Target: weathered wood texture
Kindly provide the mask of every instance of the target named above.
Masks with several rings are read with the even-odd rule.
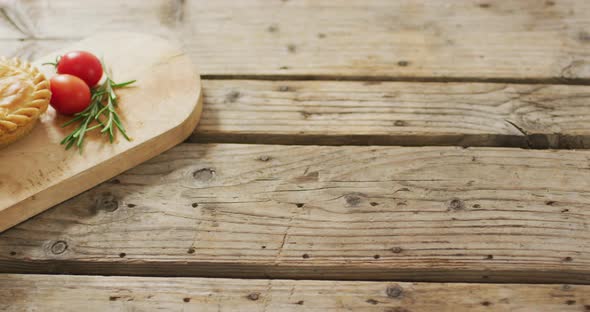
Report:
[[[590,148],[590,111],[587,104],[590,99],[590,86],[500,84],[492,83],[429,83],[385,82],[211,80],[204,82],[205,110],[200,125],[190,140],[197,142],[310,144],[411,145],[511,146],[541,148]]]
[[[294,78],[359,79],[431,79],[512,80],[568,78],[585,79],[590,75],[589,55],[590,3],[586,1],[513,1],[475,2],[466,0],[409,2],[376,0],[361,3],[347,0],[335,1],[197,1],[131,0],[122,4],[115,0],[75,2],[59,0],[50,2],[30,1],[5,1],[0,16],[0,54],[35,58],[70,41],[105,30],[138,29],[179,40],[203,73],[210,77]],[[345,82],[295,81],[209,80],[207,84],[206,119],[191,140],[197,142],[307,144],[511,146],[541,148],[586,148],[590,146],[587,126],[590,122],[587,114],[588,86],[458,83]]]
[[[211,1],[129,0],[122,3],[117,0],[53,1],[3,1],[0,17],[0,54],[12,54],[20,50],[27,55],[49,50],[46,46],[55,44],[54,40],[71,40],[91,35],[98,31],[119,30],[140,30],[181,40],[204,75],[290,75],[340,77],[396,77],[402,79],[442,78],[467,79],[555,80],[563,78],[587,80],[590,76],[590,2],[583,0],[536,1],[476,1],[464,0],[442,1],[337,0],[305,1],[301,0],[279,1],[253,0],[244,1],[224,0]]]
[[[434,147],[423,148],[282,146],[262,145],[206,145],[184,144],[118,177],[2,234],[0,238],[0,272],[52,272],[56,273],[279,278],[362,279],[432,281],[543,282],[590,283],[590,209],[590,153],[579,151],[542,151],[511,149]]]
[[[480,311],[520,311],[524,312],[555,311],[590,311],[590,286],[568,285],[471,284],[408,283],[378,282],[263,280],[181,278],[113,277],[81,276],[14,275],[0,275],[0,310],[5,311],[152,311],[156,310],[171,311],[364,311],[396,312],[429,311],[475,312]]]

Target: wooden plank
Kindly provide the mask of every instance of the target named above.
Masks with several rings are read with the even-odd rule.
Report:
[[[177,39],[182,42],[204,75],[234,76],[239,75],[262,75],[332,77],[396,77],[402,79],[433,79],[557,80],[562,78],[586,81],[590,75],[589,31],[590,27],[590,2],[582,0],[536,1],[482,1],[458,0],[446,1],[332,0],[310,1],[298,0],[269,2],[261,0],[236,1],[230,0],[205,1],[129,0],[124,3],[114,0],[69,1],[64,0],[44,1],[4,1],[3,20],[0,24],[0,39],[5,40],[40,40],[39,45],[44,46],[54,39],[79,39],[99,31],[140,30]],[[8,53],[1,44],[0,54]]]
[[[590,286],[570,285],[475,284],[417,283],[383,282],[284,280],[249,280],[227,279],[73,276],[28,275],[0,274],[0,309],[4,311],[29,311],[33,310],[70,311],[156,310],[173,311],[377,311],[399,312],[422,311],[584,311],[590,310]]]
[[[191,141],[198,142],[299,144],[415,145],[508,146],[543,148],[590,148],[590,112],[586,106],[590,96],[590,87],[584,86],[475,83],[357,82],[335,81],[265,81],[243,80],[206,80],[204,84],[205,102],[203,118]]]
[[[248,145],[206,145],[184,144],[106,183],[68,201],[0,235],[0,272],[25,273],[54,273],[272,278],[357,279],[433,281],[537,282],[590,283],[590,209],[590,153],[582,151],[544,151],[489,148],[427,147],[420,148],[386,147],[339,147]]]
[[[0,39],[0,55],[11,57],[17,56],[23,59],[33,61],[54,51],[59,50],[73,43],[78,40],[4,40]]]

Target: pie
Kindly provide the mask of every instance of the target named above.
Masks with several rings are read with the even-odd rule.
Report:
[[[10,59],[0,58],[0,148],[9,144],[28,134],[35,126],[39,118],[47,109],[51,96],[50,85],[48,80],[38,69],[27,62],[19,60],[18,58]]]

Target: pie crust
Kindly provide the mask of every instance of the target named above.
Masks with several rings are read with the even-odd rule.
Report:
[[[51,98],[50,83],[39,70],[26,61],[22,61],[17,58],[11,59],[0,58],[0,148],[9,144],[28,134],[34,127],[38,120],[40,115],[46,111]]]

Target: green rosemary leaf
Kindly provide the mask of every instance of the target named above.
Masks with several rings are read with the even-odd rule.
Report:
[[[121,133],[127,141],[131,141],[131,138],[127,135],[122,126],[123,125],[117,124],[116,125],[118,129],[119,129]]]
[[[74,140],[70,140],[66,146],[65,149],[68,150],[73,146],[75,142]]]
[[[103,106],[96,114],[95,120],[96,118],[98,121],[98,117],[102,115],[104,112],[104,111],[108,109],[108,106]]]
[[[73,135],[73,133],[69,135],[64,138],[60,143],[62,145],[66,143],[70,140],[71,140],[71,139]]]
[[[86,132],[90,132],[91,131],[99,128],[103,126],[101,124],[97,124],[91,127],[86,129]]]
[[[63,124],[62,123],[62,128],[65,127],[66,127],[71,124],[83,118],[85,116],[79,115],[75,116],[74,118]]]
[[[119,83],[115,83],[111,81],[112,82],[111,87],[114,88],[120,88],[125,87],[132,84],[136,82],[136,80],[130,80],[130,81]]]

